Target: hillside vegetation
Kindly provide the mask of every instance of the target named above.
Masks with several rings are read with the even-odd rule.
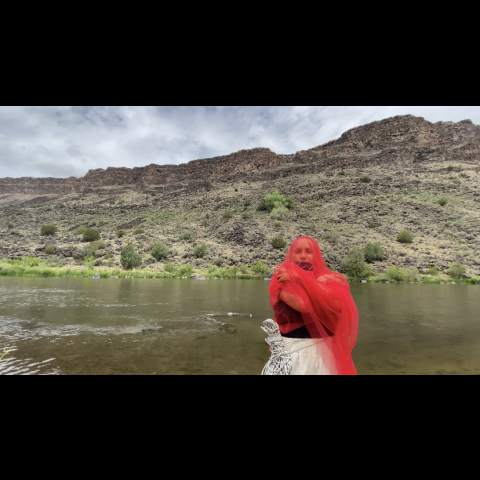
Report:
[[[480,276],[480,168],[472,162],[439,162],[354,168],[309,175],[289,175],[266,181],[211,182],[206,189],[177,195],[158,193],[154,196],[137,191],[112,189],[112,194],[87,193],[52,196],[14,194],[0,195],[0,258],[15,259],[30,257],[68,266],[84,265],[86,258],[95,266],[107,269],[122,269],[121,252],[129,243],[141,257],[139,269],[148,268],[148,272],[165,272],[165,265],[177,268],[188,265],[206,272],[211,265],[224,269],[234,266],[246,273],[252,273],[251,267],[264,260],[268,271],[282,261],[289,245],[298,235],[309,235],[318,240],[329,267],[342,271],[342,263],[354,246],[363,249],[369,242],[378,244],[383,250],[383,260],[374,260],[369,265],[373,275],[385,274],[394,266],[425,275],[436,271],[438,275],[446,274],[454,263],[465,265],[464,277]],[[104,247],[87,251],[90,244],[84,240],[84,229],[97,230]],[[290,203],[273,202],[269,209],[264,207],[276,191]],[[411,243],[400,243],[398,235],[405,230],[414,235]],[[151,248],[162,244],[161,254],[151,255]],[[271,241],[282,236],[287,244],[284,248],[281,240]],[[124,235],[116,233],[124,229]]]

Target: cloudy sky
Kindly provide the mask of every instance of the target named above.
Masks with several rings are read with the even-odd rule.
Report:
[[[338,137],[348,129],[396,115],[410,114],[421,116],[430,121],[458,121],[471,118],[475,124],[480,124],[480,106],[198,106],[134,107],[40,106],[0,106],[0,177],[57,177],[82,176],[90,169],[99,168],[144,166],[150,164],[177,164],[196,159],[213,157],[255,147],[267,147],[278,153],[291,153],[320,145]]]

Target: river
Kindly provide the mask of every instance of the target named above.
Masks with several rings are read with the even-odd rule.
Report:
[[[154,374],[232,375],[259,374],[269,357],[265,336],[260,327],[263,320],[273,316],[268,299],[268,281],[244,280],[116,279],[7,278],[0,278],[0,354],[4,347],[11,351],[0,365],[0,375],[23,375]],[[352,284],[352,293],[360,313],[359,337],[353,356],[360,375],[451,374],[480,374],[480,288],[473,285]]]

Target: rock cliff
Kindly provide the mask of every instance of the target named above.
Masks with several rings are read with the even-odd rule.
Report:
[[[372,123],[347,131],[338,139],[317,147],[290,155],[279,155],[266,148],[251,149],[209,159],[196,160],[180,165],[151,165],[140,168],[112,168],[91,170],[84,177],[63,179],[51,178],[0,178],[0,194],[34,194],[38,195],[103,192],[110,195],[112,189],[127,190],[131,189],[143,192],[163,192],[178,183],[188,184],[191,189],[202,188],[210,182],[231,182],[246,179],[253,181],[273,180],[287,175],[316,174],[336,170],[393,165],[397,166],[430,162],[461,160],[475,162],[480,161],[480,127],[467,120],[458,123],[450,122],[431,123],[421,118],[408,115],[394,117]]]

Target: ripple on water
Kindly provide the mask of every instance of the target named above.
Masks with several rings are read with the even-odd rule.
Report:
[[[21,375],[25,376],[34,375],[59,375],[61,374],[60,370],[50,363],[56,360],[54,358],[47,359],[42,361],[32,362],[32,359],[18,359],[11,355],[18,350],[14,347],[9,347],[6,349],[11,351],[0,363],[0,376],[6,376]]]

